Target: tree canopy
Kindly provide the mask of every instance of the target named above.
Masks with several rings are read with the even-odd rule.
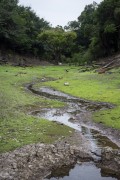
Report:
[[[18,6],[18,1],[16,0],[10,0],[4,1],[6,0],[0,0],[0,45],[3,46],[3,45],[7,47],[8,48],[13,49],[17,52],[26,53],[28,52],[33,54],[40,50],[40,46],[38,45],[37,44],[37,37],[40,32],[44,29],[50,28],[50,27],[49,23],[42,18],[41,19],[32,11],[30,7]]]
[[[38,35],[38,40],[43,43],[44,48],[44,52],[45,50],[47,57],[48,55],[50,60],[51,59],[55,60],[55,62],[58,62],[62,60],[62,55],[69,54],[71,54],[72,49],[74,45],[74,41],[76,37],[76,33],[74,32],[66,32],[62,29],[60,28],[57,28],[53,29],[44,31]]]
[[[26,54],[30,54],[34,56],[43,57],[47,60],[56,62],[61,61],[68,61],[76,62],[80,64],[86,62],[88,63],[101,57],[105,57],[114,54],[120,50],[120,0],[105,0],[98,4],[94,1],[93,4],[88,4],[80,15],[77,20],[69,22],[64,28],[59,25],[55,28],[51,27],[49,23],[42,18],[38,17],[34,11],[29,7],[19,6],[17,0],[0,0],[0,48],[4,47],[5,48],[10,49],[18,53]]]
[[[68,30],[68,29],[71,29],[77,33],[76,48],[77,46],[76,51],[79,55],[78,54],[79,61],[84,62],[82,61],[89,62],[96,60],[100,57],[105,57],[113,54],[119,51],[120,49],[120,1],[118,0],[103,0],[99,5],[95,2],[92,3],[94,4],[87,5],[84,10],[79,17],[77,21],[73,21],[68,23],[68,26],[64,27]],[[84,52],[83,54],[83,50],[84,48]]]

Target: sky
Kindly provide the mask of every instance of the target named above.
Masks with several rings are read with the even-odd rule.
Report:
[[[93,0],[19,0],[19,4],[22,5],[26,6],[30,6],[36,13],[40,18],[44,18],[47,21],[51,23],[53,27],[54,27],[58,25],[65,26],[70,21],[77,20],[77,18],[81,13],[84,9],[85,5],[87,5],[93,3]],[[94,1],[98,3],[98,4],[103,0],[96,0]]]

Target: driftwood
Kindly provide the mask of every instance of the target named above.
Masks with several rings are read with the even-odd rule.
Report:
[[[105,65],[99,69],[97,70],[98,74],[100,74],[104,73],[109,70],[117,66],[118,63],[119,65],[119,60],[120,62],[119,58],[114,58],[113,60]]]
[[[114,60],[110,62],[101,68],[105,68],[104,69],[108,67],[114,63],[115,62],[116,62],[115,58]]]
[[[102,74],[106,72],[108,69],[106,68],[101,68],[98,70],[98,74]]]

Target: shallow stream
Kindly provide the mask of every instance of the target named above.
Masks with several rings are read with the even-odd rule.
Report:
[[[109,177],[112,175],[107,174],[100,168],[99,168],[92,163],[82,163],[80,164],[76,164],[75,166],[67,167],[62,167],[59,169],[58,169],[51,173],[52,174],[45,179],[46,180],[59,180],[57,179],[62,180],[117,180],[117,178],[113,177]]]
[[[51,121],[55,121],[61,124],[66,125],[82,133],[89,143],[90,144],[90,148],[92,153],[95,158],[99,160],[101,155],[101,151],[103,147],[110,147],[114,149],[118,149],[119,147],[103,134],[92,127],[87,125],[81,121],[79,120],[83,118],[84,118],[84,114],[86,114],[89,110],[94,111],[97,109],[101,110],[107,108],[111,108],[111,105],[110,105],[106,103],[95,103],[87,101],[82,100],[78,98],[70,96],[64,93],[45,87],[39,89],[39,91],[34,90],[31,85],[27,88],[30,90],[34,93],[44,96],[48,98],[55,99],[67,102],[67,107],[56,109],[49,108],[45,108],[40,111],[37,111],[31,112],[32,115],[50,120]],[[54,180],[60,179],[61,180],[113,180],[117,178],[110,176],[112,175],[107,175],[111,172],[103,172],[103,170],[99,168],[93,163],[80,163],[82,164],[77,164],[73,167],[63,167],[62,169],[54,170],[49,178],[48,176],[47,179]]]

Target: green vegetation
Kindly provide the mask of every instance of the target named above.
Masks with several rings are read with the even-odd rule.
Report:
[[[78,55],[77,62],[80,64],[86,63],[90,63],[94,60],[96,60],[96,62],[99,57],[104,57],[109,56],[119,51],[120,49],[120,35],[119,37],[120,29],[120,1],[118,0],[105,0],[98,4],[94,1],[93,4],[87,5],[84,10],[78,18],[78,20],[76,21],[69,22],[67,27],[66,25],[66,30],[71,30],[75,31],[77,35],[76,44],[76,50],[77,48],[79,49],[75,52],[79,54]],[[74,62],[74,52],[73,55],[71,59],[72,62]]]
[[[119,82],[120,76],[120,69],[112,70],[112,73],[99,75],[92,71],[83,73],[80,67],[70,67],[66,66],[58,67],[30,67],[25,69],[18,67],[0,66],[0,131],[0,152],[4,152],[24,145],[36,142],[43,142],[47,143],[52,142],[62,136],[70,135],[69,128],[64,125],[62,129],[55,123],[33,117],[31,115],[27,114],[31,109],[38,110],[43,107],[60,107],[64,105],[62,102],[51,100],[47,100],[44,98],[36,96],[25,90],[24,85],[29,82],[37,82],[35,86],[36,88],[42,85],[39,81],[43,76],[53,77],[58,80],[44,83],[45,84],[72,95],[95,101],[100,101],[112,103],[116,105],[115,109],[100,111],[93,114],[93,119],[98,122],[102,122],[108,126],[120,129],[120,102],[119,97],[120,86]],[[35,58],[45,60],[56,63],[60,62],[79,65],[89,64],[94,60],[111,55],[120,51],[120,0],[103,0],[100,4],[94,3],[86,6],[84,10],[76,21],[69,22],[67,26],[64,27],[58,26],[54,28],[45,20],[40,18],[32,11],[30,7],[26,7],[18,5],[18,0],[0,0],[0,65],[4,62],[9,61],[9,57],[14,57],[11,55],[17,53],[21,55],[27,55],[34,58],[32,64],[34,64],[34,60]],[[64,82],[69,82],[70,86],[64,86]]]
[[[81,69],[77,67],[68,67],[68,73],[65,71],[67,67],[53,67],[49,68],[46,68],[46,74],[54,77],[54,73],[56,76],[56,78],[60,78],[56,81],[43,83],[45,84],[56,89],[75,96],[94,101],[107,102],[114,104],[116,107],[113,109],[101,111],[94,113],[93,116],[94,121],[99,122],[103,122],[105,125],[116,128],[116,129],[120,129],[120,113],[119,115],[120,109],[120,100],[119,102],[120,94],[120,86],[119,82],[120,76],[120,68],[115,70],[112,70],[106,74],[98,74],[92,71],[88,72],[81,72]],[[70,86],[64,86],[64,82],[69,82]],[[39,82],[38,84],[35,85],[36,88],[40,86]]]
[[[22,54],[31,54],[35,56],[42,55],[43,52],[44,54],[43,48],[40,42],[37,41],[37,37],[40,32],[42,32],[43,29],[49,29],[49,23],[42,18],[40,18],[32,11],[30,7],[19,6],[18,4],[18,0],[7,0],[9,1],[4,0],[0,0],[0,45],[2,49],[10,49],[14,51],[15,52]]]
[[[23,55],[29,55],[50,61],[58,63],[58,61],[66,62],[76,64],[81,64],[90,63],[94,60],[96,60],[100,57],[105,57],[113,54],[119,51],[120,49],[120,0],[105,0],[98,4],[94,1],[93,4],[87,5],[83,11],[80,15],[77,20],[68,23],[64,28],[58,25],[57,27],[51,27],[49,23],[42,18],[40,18],[32,11],[30,7],[26,7],[18,5],[18,0],[0,0],[0,47],[2,54],[6,50],[12,50],[12,52],[16,52]]]
[[[55,28],[57,29],[47,30],[41,33],[38,36],[39,41],[41,41],[44,47],[46,53],[45,54],[48,59],[52,59],[57,63],[61,61],[61,60],[65,61],[64,60],[62,56],[64,54],[68,54],[70,55],[72,50],[74,46],[74,41],[76,38],[76,33],[74,32],[65,32],[61,27],[61,29],[59,28]]]
[[[15,148],[20,147],[26,144],[29,144],[39,142],[49,143],[53,142],[59,138],[63,136],[66,136],[70,134],[71,129],[65,126],[60,127],[60,126],[53,122],[49,122],[49,121],[38,118],[33,117],[27,113],[31,111],[32,110],[39,110],[43,107],[60,107],[64,105],[63,103],[57,101],[51,100],[47,100],[41,97],[33,95],[33,94],[26,90],[25,89],[24,84],[30,82],[35,81],[39,81],[39,79],[43,76],[45,69],[41,67],[27,68],[26,69],[22,68],[18,68],[6,66],[1,66],[0,69],[0,152],[3,152],[15,149]]]
[[[5,66],[1,66],[0,69],[0,127],[0,152],[8,151],[24,145],[39,142],[49,143],[53,142],[62,136],[66,136],[70,134],[71,129],[65,126],[61,127],[55,123],[45,120],[31,116],[29,113],[32,110],[39,110],[43,107],[60,107],[64,105],[64,103],[53,100],[48,100],[44,98],[37,96],[31,93],[25,89],[25,84],[29,82],[38,82],[33,86],[36,88],[42,85],[46,85],[52,87],[69,94],[91,100],[95,101],[108,102],[115,104],[116,106],[113,110],[104,110],[94,113],[93,116],[94,120],[98,122],[102,122],[107,125],[115,128],[120,129],[120,114],[119,116],[120,108],[120,86],[119,82],[120,76],[120,69],[112,70],[112,74],[102,74],[100,75],[92,71],[88,72],[81,72],[81,69],[77,67],[59,66],[37,67],[33,67],[25,68]],[[39,80],[43,77],[52,77],[57,79],[56,81],[44,82],[44,84]],[[69,82],[70,86],[64,86],[64,82]],[[67,68],[69,72],[65,72]]]

